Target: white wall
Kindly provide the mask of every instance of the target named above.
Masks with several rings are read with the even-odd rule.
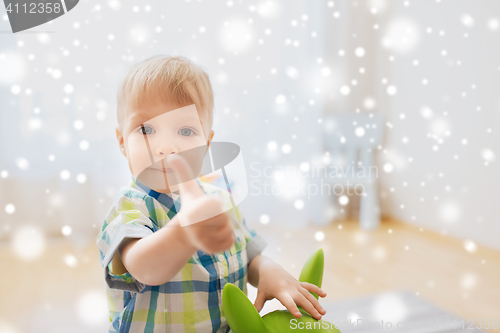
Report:
[[[25,224],[35,224],[48,233],[58,233],[63,225],[73,225],[75,240],[92,241],[117,187],[127,183],[129,172],[114,139],[115,111],[115,93],[120,78],[133,63],[155,54],[186,55],[207,68],[213,82],[216,100],[214,140],[234,142],[241,146],[250,181],[259,186],[276,180],[256,176],[255,168],[295,166],[320,158],[323,148],[319,118],[333,112],[378,112],[390,122],[379,158],[380,169],[389,161],[395,170],[380,177],[383,211],[403,220],[498,248],[500,231],[495,209],[499,178],[494,160],[487,167],[481,151],[489,149],[498,156],[497,141],[499,102],[495,89],[499,82],[499,31],[488,29],[488,21],[499,16],[500,4],[496,1],[428,0],[406,1],[298,1],[293,7],[284,1],[274,1],[275,8],[266,7],[265,3],[193,1],[156,2],[148,12],[144,5],[122,2],[119,8],[94,1],[84,1],[67,14],[47,25],[33,30],[55,33],[0,34],[1,69],[0,76],[0,168],[9,172],[7,179],[0,178],[0,238],[9,237],[15,228]],[[269,215],[270,223],[299,227],[319,218],[322,200],[319,196],[251,195],[241,205],[249,223],[256,223],[263,214]],[[390,23],[399,18],[412,20],[416,28],[408,33],[408,20],[393,29],[393,47],[385,48],[382,44]],[[474,18],[474,26],[466,27],[460,19],[464,13]],[[15,164],[20,156],[31,165],[24,171]],[[431,108],[433,116],[427,119],[420,114],[423,106]],[[80,172],[88,176],[85,184],[77,184],[76,177]],[[338,92],[342,85],[350,85],[351,93],[345,96]],[[3,208],[10,203],[16,206],[15,214],[7,214]],[[65,169],[71,173],[70,180],[62,180],[59,175]],[[389,84],[398,88],[393,97],[386,93]],[[79,131],[73,126],[76,120],[82,120],[85,126]],[[368,96],[376,102],[374,109],[364,103]],[[277,151],[268,151],[269,141],[277,142]],[[0,30],[9,30],[8,22],[0,19]],[[363,57],[354,56],[358,46],[366,51]],[[66,84],[74,86],[73,94],[63,92]],[[293,175],[278,183],[293,183],[297,179]],[[63,75],[57,79],[49,71],[59,69]],[[275,104],[279,94],[286,98],[285,104]],[[10,92],[13,85],[21,87],[20,95]],[[90,143],[85,152],[79,148],[82,141]],[[284,144],[292,146],[287,155],[281,151]],[[302,200],[304,208],[296,209],[296,200]]]
[[[405,52],[380,47],[377,67],[379,112],[385,115],[392,128],[386,127],[385,154],[381,153],[380,168],[386,163],[391,163],[395,170],[389,174],[382,172],[381,183],[383,187],[385,210],[400,220],[489,246],[500,250],[500,224],[498,212],[500,177],[498,166],[499,148],[500,98],[497,92],[500,82],[500,1],[429,1],[411,1],[408,7],[401,1],[387,1],[385,10],[376,17],[381,27],[376,39],[381,42],[386,35],[385,30],[394,20],[404,20],[396,36],[408,38],[409,49]],[[390,97],[385,90],[388,85],[394,85],[397,89],[396,95]],[[414,33],[405,33],[404,27],[413,27]],[[387,85],[380,84],[383,77],[388,79]],[[387,60],[391,54],[395,57],[394,61]],[[424,79],[428,80],[426,86],[422,83]],[[405,51],[401,43],[399,49]],[[416,59],[418,66],[412,64]]]
[[[119,152],[114,133],[116,104],[115,97],[119,81],[131,65],[155,54],[185,55],[208,69],[213,85],[216,102],[214,121],[215,141],[230,141],[241,146],[249,178],[256,174],[251,170],[252,163],[260,163],[260,168],[300,164],[321,152],[321,131],[316,119],[321,118],[325,77],[321,75],[322,65],[315,60],[322,57],[326,34],[333,33],[324,29],[326,4],[302,1],[291,7],[284,1],[275,1],[272,7],[267,7],[265,1],[252,4],[245,2],[173,1],[152,3],[149,11],[144,4],[115,1],[111,2],[81,1],[71,12],[46,25],[31,29],[48,33],[0,34],[0,170],[8,171],[8,176],[0,179],[0,238],[9,238],[21,225],[37,226],[45,235],[60,234],[61,226],[72,226],[74,242],[93,242],[117,188],[129,182],[129,172],[125,159]],[[256,222],[262,214],[267,214],[272,222],[293,226],[305,225],[316,211],[314,201],[306,202],[305,209],[299,211],[293,207],[297,196],[251,194],[241,206],[249,223]],[[0,19],[0,30],[7,31],[10,27],[7,19]],[[8,203],[16,206],[14,214],[5,213],[4,208]],[[75,178],[80,173],[87,177],[86,184],[79,184]],[[277,150],[271,153],[267,147],[270,141],[277,142]],[[18,167],[19,157],[30,163],[26,169]],[[64,180],[59,176],[64,169],[70,172],[70,179]],[[290,154],[284,154],[281,149],[286,143],[292,147]],[[278,95],[283,95],[287,101],[282,104],[275,103]],[[64,91],[68,84],[75,88],[71,94]],[[82,140],[89,144],[87,151],[80,148]],[[78,129],[74,126],[77,121],[83,122],[83,128]],[[11,93],[16,86],[20,87],[20,93]],[[6,18],[4,11],[0,7],[0,18]],[[62,75],[52,75],[56,69]]]

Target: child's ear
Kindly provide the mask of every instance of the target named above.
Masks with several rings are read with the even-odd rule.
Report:
[[[127,158],[126,151],[124,143],[124,139],[122,133],[121,133],[119,128],[117,126],[116,131],[116,136],[119,143],[120,149],[122,153]]]

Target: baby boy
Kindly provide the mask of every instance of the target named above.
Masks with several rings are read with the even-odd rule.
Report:
[[[267,300],[276,298],[297,318],[301,316],[297,304],[318,320],[326,313],[311,292],[324,298],[326,292],[311,284],[298,281],[279,265],[261,254],[267,242],[247,226],[238,207],[229,205],[227,192],[197,177],[214,135],[212,128],[214,101],[210,80],[205,70],[186,58],[159,55],[133,65],[123,80],[117,94],[117,137],[121,151],[127,159],[132,176],[129,185],[119,189],[97,237],[101,265],[104,269],[110,318],[109,332],[230,332],[222,310],[222,289],[226,283],[233,283],[246,293],[246,282],[258,288],[255,306],[259,312]]]

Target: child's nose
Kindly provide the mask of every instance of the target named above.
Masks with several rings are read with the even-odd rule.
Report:
[[[171,154],[175,154],[177,150],[165,148],[158,148],[157,153],[157,155],[163,158],[164,158]]]
[[[171,154],[173,154],[178,153],[178,152],[177,148],[173,145],[168,143],[160,143],[156,148],[156,155],[162,157],[160,158],[164,158]]]

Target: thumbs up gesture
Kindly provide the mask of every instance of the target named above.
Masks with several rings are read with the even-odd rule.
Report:
[[[185,229],[192,246],[206,253],[211,254],[229,249],[235,240],[233,229],[229,216],[223,209],[222,202],[216,197],[207,195],[197,182],[191,167],[184,157],[177,154],[171,155],[166,159],[168,166],[172,169],[177,179],[178,188],[181,199],[181,208],[176,216],[179,220],[180,225]]]

